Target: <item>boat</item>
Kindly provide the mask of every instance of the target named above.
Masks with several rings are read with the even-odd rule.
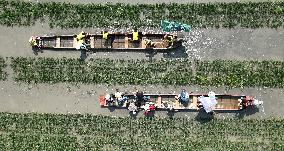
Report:
[[[213,93],[215,92],[210,92],[207,94],[200,94],[188,93],[188,102],[182,103],[180,94],[143,94],[143,100],[141,106],[143,107],[138,107],[138,109],[142,109],[145,104],[150,104],[154,105],[156,110],[167,110],[171,108],[176,111],[193,110],[197,111],[201,109],[205,109],[208,113],[212,111],[237,111],[250,107],[248,106],[257,107],[263,104],[263,101],[260,101],[250,96],[244,95],[219,94]],[[125,100],[121,103],[115,94],[108,94],[99,96],[99,102],[102,107],[115,107],[128,109],[130,102],[137,102],[137,95],[134,93],[130,94],[124,93],[123,97]],[[112,103],[109,103],[109,99],[106,95],[110,96],[110,99],[112,99]]]
[[[139,38],[138,42],[132,40],[132,33],[113,32],[108,34],[107,46],[105,43],[106,42],[103,38],[103,34],[87,34],[86,38],[86,42],[89,51],[137,51],[139,52],[144,51],[167,52],[174,49],[182,46],[182,39],[178,39],[176,33],[171,34],[155,33],[145,33],[139,32]],[[76,51],[77,42],[75,33],[72,35],[57,35],[47,36],[49,35],[41,36],[33,36],[29,39],[34,39],[38,40],[38,45],[40,49],[44,50],[67,51]],[[164,40],[165,35],[172,36],[174,37],[173,44],[171,47],[168,47],[168,44],[165,39]],[[145,42],[146,39],[150,39],[156,46],[147,46]]]

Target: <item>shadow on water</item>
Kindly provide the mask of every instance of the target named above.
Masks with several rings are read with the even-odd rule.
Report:
[[[165,58],[188,58],[188,53],[187,55],[186,50],[184,46],[182,46],[180,47],[175,49],[167,53],[164,53],[163,56]]]
[[[138,114],[138,110],[136,113],[137,114],[133,114],[132,110],[131,112],[130,110],[129,115],[132,119],[136,119]]]
[[[157,52],[151,51],[147,52],[145,52],[145,56],[150,59],[148,60],[151,61],[152,61],[154,56],[158,53]]]
[[[153,111],[148,112],[148,114],[146,115],[144,114],[146,118],[155,118],[155,110]]]
[[[240,119],[244,118],[245,116],[249,116],[257,113],[258,111],[259,113],[259,108],[258,108],[251,106],[247,108],[237,112],[235,116]]]
[[[204,110],[200,110],[195,118],[195,120],[201,123],[205,123],[209,122],[214,119],[214,113],[213,112],[209,113],[205,113],[207,112]]]
[[[112,106],[108,107],[108,109],[110,112],[114,112],[116,108],[117,107],[113,107]]]
[[[188,54],[187,54],[184,46],[181,46],[181,47],[170,50],[167,50],[169,51],[163,53],[163,57],[166,58],[188,58]],[[156,55],[161,52],[150,51],[146,51],[148,52],[145,52],[145,56],[151,61],[155,56]]]
[[[167,115],[170,119],[173,119],[176,112],[174,111],[169,111],[168,110]]]

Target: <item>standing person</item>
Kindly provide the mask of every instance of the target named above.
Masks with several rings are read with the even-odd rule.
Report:
[[[134,102],[130,102],[129,107],[128,105],[128,110],[134,114],[132,115],[136,115],[137,111],[138,111],[138,107],[136,106]]]
[[[86,40],[86,36],[87,34],[83,31],[77,35],[76,36],[77,44],[76,49],[81,51],[80,59],[83,60],[85,60],[87,56],[86,51],[87,51]]]
[[[29,42],[32,47],[33,53],[36,55],[38,55],[38,52],[39,50],[42,54],[43,52],[41,48],[41,47],[40,43],[39,45],[40,37],[32,36],[31,38],[30,36]]]
[[[137,29],[138,28],[135,28],[132,33],[132,39],[134,48],[138,48],[140,44],[139,37],[139,33]]]
[[[111,48],[110,39],[110,38],[109,34],[107,30],[106,30],[102,32],[103,36],[103,44],[105,48]]]

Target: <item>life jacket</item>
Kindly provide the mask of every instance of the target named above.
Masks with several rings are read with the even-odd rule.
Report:
[[[82,34],[84,33],[82,32],[79,34],[78,34],[76,39],[78,44],[81,44],[85,42],[85,37],[87,36]]]
[[[133,32],[133,40],[135,40],[133,41],[138,40],[138,32]]]
[[[103,39],[108,39],[108,32],[104,32],[103,30]]]
[[[36,38],[35,37],[31,37],[29,40],[30,45],[32,46],[36,46],[37,44]]]
[[[36,46],[37,44],[36,40],[34,39],[30,42],[31,46]]]

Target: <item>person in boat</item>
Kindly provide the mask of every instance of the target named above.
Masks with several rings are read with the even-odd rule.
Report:
[[[86,33],[83,31],[81,32],[77,35],[75,36],[76,38],[77,43],[76,48],[77,50],[81,50],[81,54],[80,56],[81,60],[85,60],[87,56],[87,51],[86,53],[87,49],[86,40],[87,33]]]
[[[164,40],[165,40],[167,44],[167,48],[171,48],[173,46],[174,38],[172,35],[167,34],[164,36]]]
[[[135,28],[132,33],[132,39],[134,48],[138,48],[140,44],[139,37],[139,33],[137,29],[138,28]]]
[[[144,95],[142,91],[137,91],[136,93],[136,97],[138,102],[144,102]]]
[[[113,105],[114,100],[113,99],[112,95],[110,94],[106,94],[105,99],[107,103],[109,106]]]
[[[137,91],[135,95],[135,102],[136,106],[140,107],[145,101],[143,92],[141,91]]]
[[[155,42],[151,42],[153,41],[149,39],[144,39],[144,41],[146,48],[155,48],[156,44]]]
[[[123,104],[128,98],[124,96],[124,95],[121,91],[120,93],[118,89],[116,89],[115,97],[119,105],[123,105]]]
[[[111,36],[110,36],[108,31],[106,30],[105,29],[102,33],[103,37],[103,44],[105,48],[112,48],[112,40]]]
[[[161,105],[161,107],[167,109],[168,107],[168,103],[164,101],[163,101]]]
[[[153,102],[147,103],[141,107],[145,110],[144,115],[149,115],[149,112],[156,110],[155,109],[154,103]]]
[[[203,108],[203,106],[201,102],[198,102],[197,105],[197,110],[199,110]]]
[[[189,103],[189,96],[188,92],[187,92],[183,89],[181,93],[182,94],[178,94],[180,95],[178,96],[181,103],[184,104]]]
[[[81,32],[77,35],[76,34],[77,48],[75,49],[87,49],[86,46],[86,36],[87,34],[83,31]]]
[[[128,110],[134,114],[135,116],[136,112],[137,114],[138,108],[135,104],[134,102],[130,102],[128,108]]]
[[[40,43],[39,45],[40,37],[32,36],[31,38],[30,36],[29,42],[32,47],[33,53],[36,55],[38,55],[39,50],[42,54],[43,52],[41,48],[41,47]]]
[[[172,104],[166,102],[162,102],[162,108],[168,109],[169,111],[173,111],[174,109]]]

